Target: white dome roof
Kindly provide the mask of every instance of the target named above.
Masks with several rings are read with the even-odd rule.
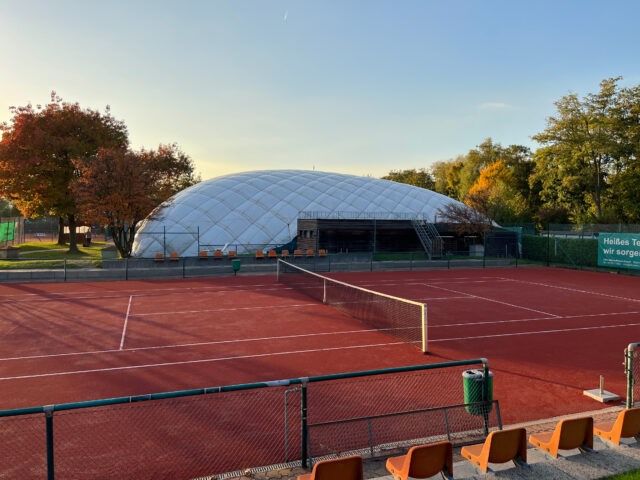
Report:
[[[264,170],[227,175],[202,182],[180,192],[162,204],[141,224],[133,248],[133,256],[151,257],[158,252],[176,251],[181,256],[196,256],[199,248],[237,248],[239,253],[288,243],[296,236],[297,218],[352,218],[407,219],[423,218],[433,222],[439,209],[450,203],[459,203],[453,199],[426,189],[400,183],[368,177],[313,171],[289,170]],[[166,241],[166,251],[162,246]]]

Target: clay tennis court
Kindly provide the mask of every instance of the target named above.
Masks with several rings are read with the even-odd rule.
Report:
[[[0,410],[213,386],[486,357],[495,373],[494,397],[500,401],[503,423],[508,424],[598,408],[600,404],[582,395],[583,390],[597,387],[599,374],[605,375],[607,389],[624,396],[623,351],[626,345],[640,337],[640,278],[618,275],[547,268],[460,270],[330,274],[333,278],[428,304],[429,354],[423,352],[276,282],[275,275],[160,281],[0,284],[0,329],[5,333],[0,340]]]

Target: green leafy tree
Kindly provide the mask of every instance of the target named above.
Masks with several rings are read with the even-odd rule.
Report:
[[[619,91],[617,87],[620,77],[603,80],[600,84],[600,91],[595,94],[589,94],[581,99],[575,94],[570,94],[555,102],[557,111],[555,115],[548,118],[546,130],[532,137],[544,147],[536,153],[536,166],[532,180],[542,186],[541,195],[548,203],[557,201],[567,206],[574,221],[588,221],[601,219],[608,177],[617,170],[621,168],[620,159],[624,153],[620,136],[621,125],[617,119]]]
[[[75,238],[78,203],[71,187],[79,172],[74,166],[74,160],[95,158],[100,147],[107,148],[127,147],[128,141],[127,130],[124,123],[113,118],[107,106],[105,113],[90,109],[82,109],[78,103],[66,103],[52,91],[50,103],[43,107],[37,106],[11,107],[13,115],[10,122],[1,124],[2,137],[0,144],[0,193],[14,202],[23,214],[28,217],[50,214],[59,216],[62,225],[63,219],[67,219],[70,232],[69,251],[78,251]],[[63,243],[62,228],[60,228],[59,243]]]
[[[78,201],[78,209],[84,218],[101,224],[110,228],[115,245],[122,257],[130,257],[138,224],[160,204],[179,191],[200,181],[194,174],[194,166],[191,159],[174,144],[161,146],[156,150],[144,150],[138,153],[123,148],[115,149],[100,149],[95,158],[77,158],[73,164],[80,173],[72,184],[72,189]]]
[[[394,181],[399,183],[403,183],[431,190],[435,187],[435,183],[430,173],[425,169],[423,168],[418,170],[414,169],[390,171],[386,176],[382,177],[382,179]]]

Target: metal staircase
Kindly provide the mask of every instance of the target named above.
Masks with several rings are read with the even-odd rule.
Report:
[[[437,257],[442,257],[443,245],[443,241],[434,225],[423,220],[412,220],[412,225],[425,251],[430,259]]]

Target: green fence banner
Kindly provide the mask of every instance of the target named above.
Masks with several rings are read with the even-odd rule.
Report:
[[[600,233],[598,239],[598,266],[604,266],[621,268],[640,269],[640,234],[608,233]]]
[[[11,222],[6,222],[0,223],[0,242],[5,242],[14,240],[15,230],[15,226],[13,221]]]

